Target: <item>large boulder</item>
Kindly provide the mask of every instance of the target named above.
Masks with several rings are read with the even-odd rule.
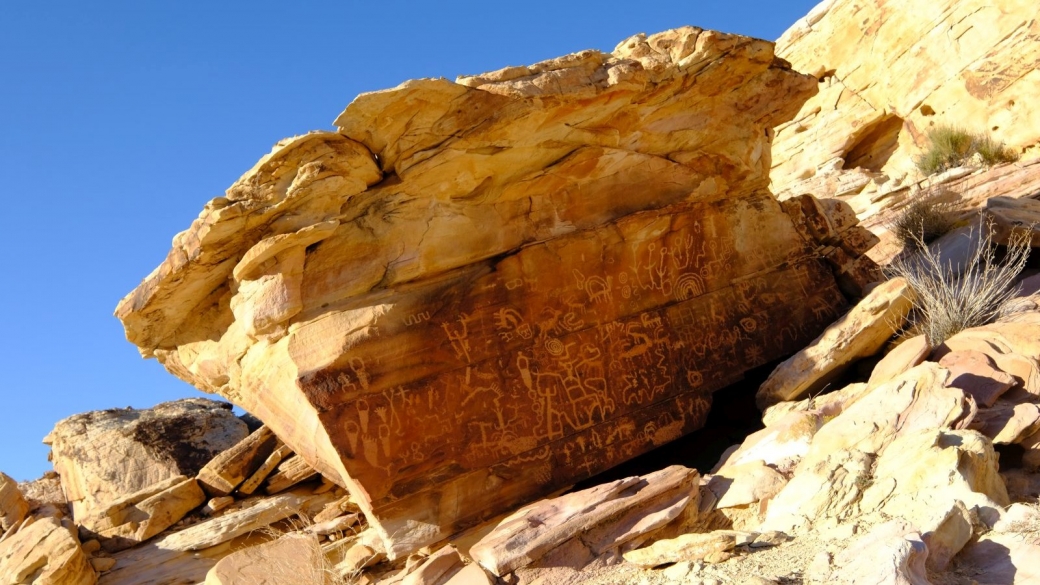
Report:
[[[51,457],[55,469],[60,475],[66,498],[71,504],[75,520],[94,530],[94,522],[103,517],[107,507],[117,500],[178,476],[193,476],[216,455],[233,446],[248,435],[247,425],[231,412],[231,404],[198,398],[162,403],[150,409],[115,409],[78,414],[60,421],[44,441],[52,447]]]
[[[467,526],[597,473],[703,425],[713,393],[753,368],[802,348],[848,305],[841,291],[860,291],[876,268],[860,255],[871,243],[847,208],[812,203],[784,209],[769,192],[770,128],[789,118],[816,89],[816,82],[775,58],[769,42],[688,27],[624,40],[612,54],[590,50],[548,61],[450,81],[429,78],[357,97],[335,121],[339,131],[314,133],[282,141],[178,236],[166,261],[116,308],[130,342],[203,391],[220,393],[259,417],[309,465],[348,488],[394,557],[435,542]]]

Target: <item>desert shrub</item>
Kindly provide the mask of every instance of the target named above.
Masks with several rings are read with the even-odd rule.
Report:
[[[954,126],[940,125],[927,131],[928,148],[916,161],[917,166],[924,174],[929,175],[947,170],[964,164],[976,154],[979,154],[985,164],[990,165],[1007,162],[1013,162],[1018,159],[1018,155],[986,134],[975,134]]]
[[[988,136],[975,136],[975,151],[979,154],[986,165],[993,165],[1018,161],[1019,157],[1017,153]]]
[[[965,235],[973,242],[962,264],[957,264],[932,250],[920,239],[915,237],[916,253],[902,256],[889,267],[891,274],[905,278],[913,298],[912,324],[917,333],[924,334],[933,348],[961,330],[986,324],[1014,312],[1014,281],[1025,265],[1030,251],[1030,236],[1028,230],[1018,230],[1012,235],[1005,253],[998,260],[998,247],[992,240],[992,224],[982,224]]]
[[[954,202],[955,195],[944,187],[940,186],[928,190],[912,200],[897,213],[888,225],[890,231],[905,245],[912,245],[917,240],[928,243],[949,232],[955,226],[957,207]]]

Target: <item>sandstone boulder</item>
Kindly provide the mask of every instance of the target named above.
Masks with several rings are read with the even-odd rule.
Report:
[[[0,473],[0,536],[12,529],[24,520],[31,507],[21,492],[16,481],[5,474]]]
[[[42,518],[21,527],[16,533],[0,541],[0,584],[7,585],[33,584],[38,585],[93,585],[97,580],[97,576],[73,531],[54,518]]]
[[[841,206],[811,205],[819,230],[792,217],[768,191],[770,128],[787,119],[816,88],[816,82],[774,58],[771,43],[688,27],[625,40],[611,53],[587,51],[540,63],[450,81],[426,79],[358,96],[335,121],[339,132],[316,132],[281,142],[177,237],[167,260],[116,308],[131,343],[201,390],[220,393],[261,418],[309,466],[348,488],[394,558],[615,465],[703,425],[712,394],[752,368],[801,348],[847,307],[842,291],[862,286],[874,265],[860,256],[872,241]]]
[[[818,391],[856,360],[876,354],[902,325],[912,305],[904,279],[896,278],[877,286],[849,312],[831,325],[808,346],[780,364],[759,389],[756,398],[760,408],[765,408],[777,402],[801,399],[810,392]]]
[[[205,495],[195,479],[182,476],[176,476],[169,479],[114,501],[96,514],[81,521],[82,526],[106,539],[103,543],[104,548],[111,552],[128,548],[153,537],[180,520],[187,514],[205,502]]]
[[[204,399],[187,399],[162,404],[150,409],[116,409],[79,414],[60,421],[44,441],[52,447],[52,459],[55,469],[59,473],[67,500],[71,503],[74,517],[88,528],[92,528],[90,517],[96,517],[109,504],[118,499],[179,475],[193,476],[217,454],[233,446],[247,435],[247,425],[232,413],[230,404]]]

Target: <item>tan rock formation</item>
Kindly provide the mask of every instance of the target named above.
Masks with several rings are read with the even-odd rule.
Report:
[[[180,520],[189,512],[205,503],[205,495],[195,479],[182,476],[176,476],[169,479],[114,501],[96,515],[80,520],[80,525],[106,539],[103,543],[104,548],[110,552],[128,548],[153,537]]]
[[[246,424],[232,413],[229,404],[206,399],[187,399],[160,404],[150,410],[116,409],[79,414],[60,421],[44,441],[52,446],[53,467],[60,475],[66,498],[72,506],[74,518],[92,529],[89,518],[96,517],[113,501],[179,475],[193,476],[215,455],[233,446],[248,434]]]
[[[703,425],[712,392],[741,377],[743,371],[801,348],[846,306],[838,287],[860,288],[872,265],[857,258],[870,240],[850,223],[856,219],[840,207],[811,205],[833,230],[820,241],[766,192],[770,162],[768,129],[791,116],[817,84],[774,58],[771,43],[691,28],[624,40],[612,54],[588,51],[529,66],[448,81],[423,79],[358,97],[336,121],[339,133],[315,133],[283,141],[177,237],[168,258],[116,309],[131,342],[200,389],[220,393],[261,418],[308,464],[347,487],[395,556],[440,540],[450,533],[604,469]]]
[[[21,527],[16,533],[0,541],[0,584],[7,585],[33,584],[38,585],[93,585],[97,580],[97,576],[73,531],[54,518],[42,518]]]
[[[913,170],[914,159],[924,148],[926,131],[935,123],[967,125],[969,130],[989,132],[1018,151],[1040,143],[1040,108],[1036,108],[1035,97],[1040,91],[1040,78],[1035,67],[1040,58],[1040,26],[1034,4],[1017,0],[969,0],[936,2],[923,0],[825,0],[777,41],[777,53],[799,71],[810,73],[819,80],[819,94],[805,103],[797,117],[777,128],[773,152],[773,184],[778,191],[831,168],[862,169],[865,174],[883,172],[896,184]],[[792,190],[792,195],[807,192],[831,196],[814,190]],[[859,187],[874,178],[869,176]]]
[[[12,529],[24,520],[30,509],[30,505],[26,500],[15,481],[7,475],[0,472],[0,536]]]

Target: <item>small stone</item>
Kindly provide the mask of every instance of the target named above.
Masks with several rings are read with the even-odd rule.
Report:
[[[704,559],[705,562],[711,564],[717,564],[725,562],[737,555],[728,551],[716,551],[708,554]]]
[[[84,553],[88,554],[92,554],[100,550],[101,546],[100,541],[96,539],[89,539],[82,542],[81,547]]]
[[[694,562],[690,561],[680,561],[671,566],[664,569],[661,572],[663,576],[673,581],[683,581],[690,573],[695,571],[694,566]]]
[[[779,531],[768,531],[758,535],[750,545],[753,548],[759,548],[775,546],[785,543],[788,539],[787,535]]]
[[[109,557],[96,557],[89,560],[90,565],[98,572],[101,573],[111,570],[117,563],[116,559]]]
[[[207,505],[203,507],[201,511],[205,514],[211,516],[216,513],[227,508],[234,503],[235,499],[231,496],[223,496],[212,498],[208,501]]]

